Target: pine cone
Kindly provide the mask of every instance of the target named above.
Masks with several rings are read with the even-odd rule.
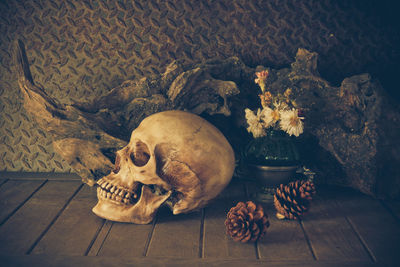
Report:
[[[281,184],[276,190],[274,197],[274,204],[277,211],[277,217],[280,219],[286,218],[289,219],[297,219],[307,211],[310,205],[312,197],[315,193],[315,188],[313,183],[309,181],[302,180],[298,180],[287,185]]]
[[[239,202],[236,206],[231,208],[227,215],[227,219],[225,221],[226,230],[228,235],[232,237],[234,241],[247,242],[253,242],[264,236],[269,226],[268,216],[265,214],[261,205],[257,205],[251,201],[245,202]]]

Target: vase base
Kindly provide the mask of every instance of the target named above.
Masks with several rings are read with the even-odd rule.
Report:
[[[253,195],[254,199],[255,199],[260,202],[265,203],[273,203],[274,200],[275,188],[267,187],[263,187]]]
[[[292,179],[296,172],[296,170],[300,167],[296,165],[290,166],[269,166],[257,165],[247,164],[247,173],[250,177],[254,177],[257,182],[265,188],[274,188],[282,184],[286,184]]]

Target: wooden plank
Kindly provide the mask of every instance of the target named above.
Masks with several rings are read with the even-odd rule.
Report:
[[[19,181],[9,180],[0,187],[0,225],[2,225],[9,216],[14,212],[46,181]]]
[[[110,257],[71,256],[59,255],[28,255],[15,256],[9,255],[0,255],[0,261],[3,266],[55,266],[59,267],[82,266],[104,266],[111,267],[134,266],[159,266],[184,267],[191,266],[208,267],[212,266],[225,267],[244,266],[248,267],[253,266],[284,267],[334,267],[359,267],[382,266],[396,266],[394,265],[383,265],[375,263],[359,261],[346,262],[342,260],[332,261],[274,261],[252,260],[247,259],[243,260],[235,259],[193,259],[171,258],[156,258],[140,257],[136,258]]]
[[[275,215],[276,211],[272,203],[263,205],[265,211],[269,216],[270,225],[264,238],[260,239],[258,243],[259,259],[277,260],[275,261],[284,260],[293,260],[300,261],[313,260],[314,258],[312,251],[311,251],[301,226],[297,220],[278,220]]]
[[[351,191],[346,191],[338,201],[341,210],[347,217],[349,221],[360,236],[360,238],[372,255],[374,259],[380,262],[389,261],[393,263],[397,263],[399,254],[400,242],[400,224],[379,201],[365,195]]]
[[[106,220],[105,221],[91,247],[87,254],[89,256],[97,256],[106,239],[108,236],[109,232],[111,229],[114,223],[112,221]]]
[[[69,255],[84,255],[96,236],[103,224],[104,220],[93,214],[91,210],[97,201],[96,192],[95,188],[85,185],[72,200],[55,222],[46,234],[35,247],[32,252],[32,254],[43,254],[56,255],[60,254]]]
[[[400,221],[400,201],[389,200],[387,201],[383,201],[384,205],[389,208],[392,214]]]
[[[98,256],[121,257],[127,258],[144,256],[146,248],[146,245],[151,234],[153,226],[152,224],[143,225],[139,225],[127,223],[122,223],[114,222],[97,254]]]
[[[22,254],[27,253],[41,235],[56,217],[59,211],[63,208],[74,193],[80,187],[81,183],[76,181],[49,181],[24,204],[17,212],[0,227],[0,253],[17,254]]]
[[[147,256],[152,257],[167,257],[190,258],[195,258],[199,257],[200,246],[199,242],[200,238],[201,212],[195,212],[187,214],[173,215],[171,211],[166,207],[162,207],[157,214],[157,218],[152,237],[149,244]]]
[[[17,180],[23,179],[24,180],[74,180],[78,180],[80,181],[81,179],[77,174],[73,173],[64,173],[42,172],[14,172],[0,171],[0,177],[5,178],[12,180],[16,179]]]
[[[260,259],[274,260],[278,261],[283,259],[288,260],[302,261],[307,260],[314,260],[314,256],[312,251],[308,244],[302,228],[298,221],[290,220],[278,220],[275,215],[276,214],[276,210],[273,204],[272,198],[271,201],[263,204],[264,211],[268,214],[270,225],[264,238],[258,241],[257,245],[258,255]],[[246,182],[247,195],[251,196],[255,196],[255,193],[261,188],[254,182]]]
[[[244,186],[241,182],[232,181],[232,182],[225,191],[221,194],[220,198],[205,208],[204,225],[204,246],[203,253],[205,258],[232,258],[255,259],[257,258],[256,251],[255,243],[247,243],[245,244],[233,241],[226,233],[225,223],[226,215],[230,208],[236,205],[240,201],[246,201]]]
[[[8,179],[2,178],[0,178],[0,187],[5,183],[6,183]]]
[[[328,197],[324,191],[319,191],[318,194],[313,201],[311,209],[309,213],[305,215],[302,222],[307,235],[317,260],[335,260],[339,259],[346,260],[360,260],[367,261],[371,259],[368,253],[365,249],[359,238],[344,216],[338,214],[336,206],[332,196]]]

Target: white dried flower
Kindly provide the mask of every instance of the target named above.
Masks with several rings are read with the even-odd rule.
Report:
[[[304,129],[303,122],[299,116],[298,115],[298,111],[297,109],[294,109],[290,110],[285,110],[280,112],[281,119],[279,124],[281,129],[290,135],[293,135],[297,137],[302,133]]]
[[[270,108],[269,107],[265,107],[261,112],[261,118],[263,122],[264,127],[267,128],[273,126],[279,118],[279,112],[278,115],[278,119],[276,119],[276,112]]]
[[[253,134],[254,138],[265,136],[264,123],[263,119],[261,118],[263,117],[262,113],[260,109],[257,110],[257,114],[254,114],[250,109],[246,108],[245,111],[245,115],[247,122],[249,126],[247,129],[248,132]]]

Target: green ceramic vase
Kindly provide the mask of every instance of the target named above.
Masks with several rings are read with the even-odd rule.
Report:
[[[266,136],[253,139],[245,148],[242,156],[245,167],[245,172],[248,179],[256,181],[260,186],[260,190],[255,194],[255,198],[259,201],[266,202],[272,201],[275,188],[281,184],[287,184],[294,176],[300,164],[299,154],[294,137],[287,135],[284,131],[269,130]]]
[[[265,166],[291,166],[299,164],[299,155],[295,141],[294,137],[290,136],[283,131],[277,130],[268,130],[265,137],[256,138],[249,142],[244,151],[244,160],[246,164],[249,164]]]

